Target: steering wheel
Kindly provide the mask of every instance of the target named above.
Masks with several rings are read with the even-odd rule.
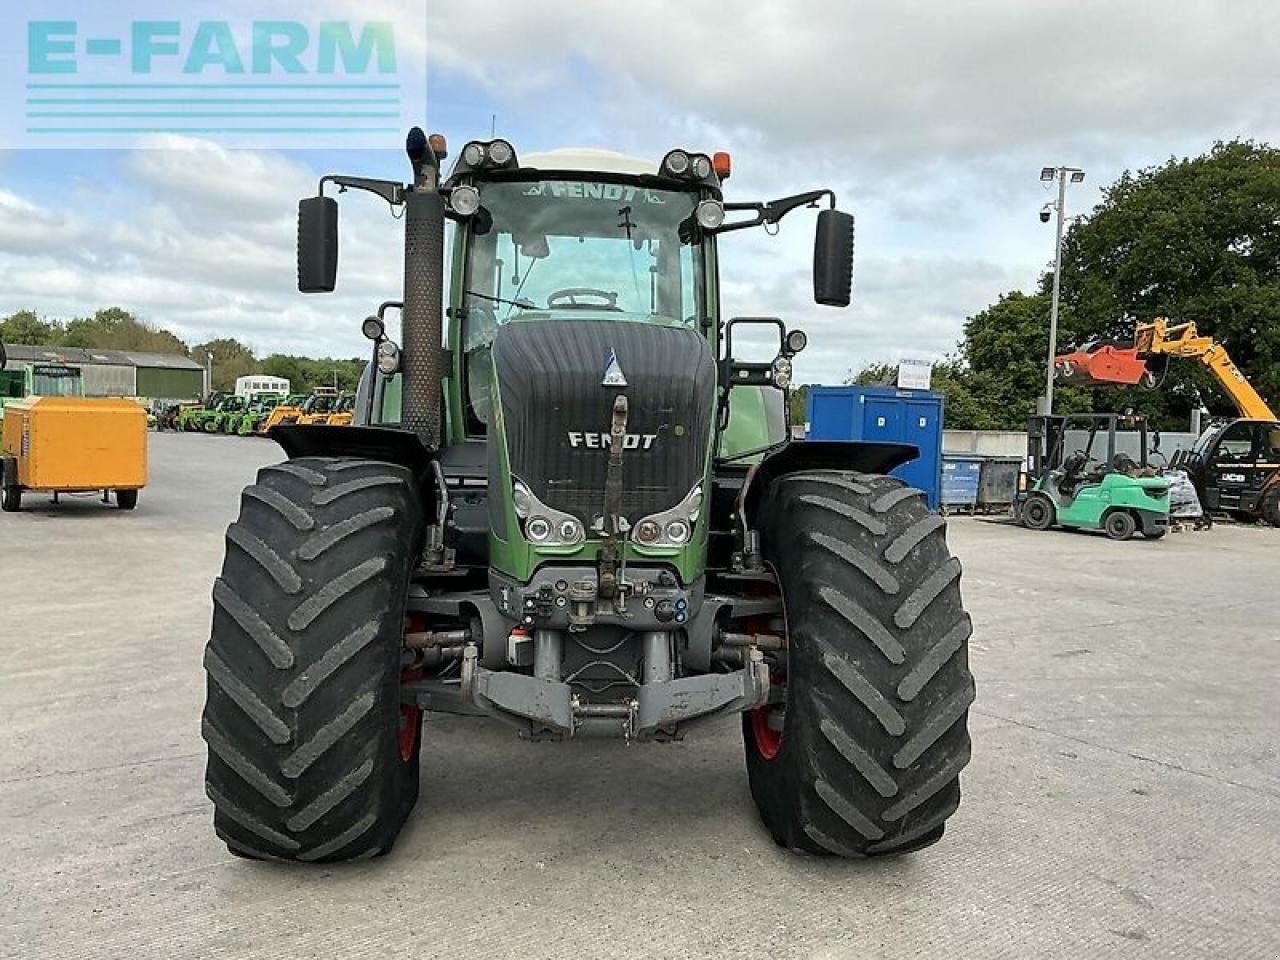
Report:
[[[600,309],[617,312],[622,312],[617,305],[618,294],[593,288],[566,288],[551,293],[547,298],[547,308],[552,309]],[[580,302],[579,298],[592,298],[604,302],[600,303],[586,303]]]

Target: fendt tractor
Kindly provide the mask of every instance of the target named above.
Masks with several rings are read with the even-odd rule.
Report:
[[[916,452],[895,444],[790,441],[781,407],[805,335],[774,318],[722,318],[718,279],[721,235],[756,226],[772,230],[794,209],[819,206],[813,266],[815,301],[840,308],[850,303],[854,223],[825,188],[769,202],[724,202],[729,157],[674,149],[654,164],[603,151],[558,151],[522,159],[505,139],[468,142],[444,178],[445,141],[415,128],[408,137],[412,184],[328,175],[299,209],[298,280],[302,292],[332,292],[338,264],[338,201],[324,191],[369,190],[404,220],[404,288],[399,345],[388,338],[381,312],[362,323],[372,351],[353,426],[278,426],[271,434],[289,456],[246,488],[214,590],[203,727],[216,832],[236,855],[313,862],[357,859],[389,852],[418,795],[423,711],[491,716],[532,741],[608,735],[633,741],[675,741],[706,720],[740,713],[751,793],[775,842],[795,850],[849,857],[908,852],[936,842],[959,802],[959,774],[971,755],[966,715],[975,694],[966,651],[971,629],[941,518],[928,510],[924,495],[885,474]],[[734,357],[749,329],[779,346],[751,362]],[[446,266],[446,219],[454,222],[451,262]]]

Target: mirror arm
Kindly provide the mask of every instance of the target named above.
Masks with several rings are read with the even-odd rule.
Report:
[[[834,192],[829,189],[820,189],[767,202],[740,202],[723,204],[726,212],[751,211],[756,215],[749,220],[727,223],[713,231],[717,234],[769,224],[776,224],[791,211],[801,207],[815,207],[818,201],[825,197],[829,199],[830,208],[835,209],[836,199]]]
[[[337,175],[327,175],[320,180],[318,194],[323,197],[325,184],[336,184],[339,188],[339,193],[345,192],[349,189],[356,189],[376,194],[393,207],[403,204],[405,189],[403,185],[392,181]]]

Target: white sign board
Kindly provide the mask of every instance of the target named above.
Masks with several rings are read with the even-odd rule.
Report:
[[[897,386],[901,389],[909,389],[926,390],[930,389],[931,383],[932,364],[927,361],[905,359],[899,362],[897,380]]]

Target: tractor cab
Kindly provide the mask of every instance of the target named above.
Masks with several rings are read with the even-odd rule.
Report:
[[[1161,537],[1168,528],[1169,482],[1148,464],[1148,435],[1145,417],[1113,414],[1076,414],[1067,416],[1035,416],[1028,423],[1027,471],[1017,512],[1022,524],[1041,531],[1055,525],[1068,529],[1104,530],[1112,539],[1128,539],[1137,530],[1150,539]]]

